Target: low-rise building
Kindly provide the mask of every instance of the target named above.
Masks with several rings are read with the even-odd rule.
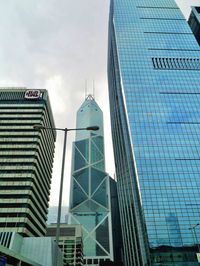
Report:
[[[62,253],[56,244],[51,237],[23,237],[17,233],[13,232],[0,232],[0,259],[1,265],[5,265],[14,266],[18,265],[29,266],[63,266],[63,258]]]
[[[62,224],[61,223],[60,228],[59,246],[63,254],[63,265],[66,266],[70,265],[71,266],[82,266],[83,264],[83,253],[82,234],[82,230],[81,225],[74,225]],[[47,235],[45,236],[51,237],[55,240],[56,232],[56,224],[52,224],[48,226],[47,231]]]

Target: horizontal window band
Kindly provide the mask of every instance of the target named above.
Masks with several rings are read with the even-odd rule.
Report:
[[[189,69],[181,68],[175,68],[177,69],[173,68],[172,69],[168,68],[154,68],[154,70],[170,70],[175,71],[173,70],[178,70],[185,71],[183,70],[190,71],[200,71],[200,69],[195,69],[187,68]]]
[[[7,175],[7,174],[9,175],[14,174],[12,175],[19,174],[33,174],[36,178],[37,180],[40,184],[43,189],[44,187],[46,191],[46,187],[43,182],[41,184],[40,181],[40,175],[37,174],[38,172],[37,168],[36,170],[32,169],[33,170],[29,169],[9,169],[9,168],[5,170],[0,168],[0,175],[4,174]],[[50,185],[48,185],[48,188],[50,188]],[[9,182],[9,177],[8,180]],[[45,183],[46,185],[46,182]]]
[[[37,133],[41,133],[41,131],[37,130],[36,131],[33,127],[33,123],[20,123],[22,122],[17,123],[13,122],[14,123],[10,123],[4,122],[6,123],[1,123],[0,128],[3,130],[1,131],[6,131],[7,128],[8,134],[11,130],[20,131],[21,131],[21,133],[29,131],[29,132],[33,133],[33,132]],[[54,130],[49,130],[49,132],[51,132]]]
[[[49,199],[49,196],[48,196],[47,195],[46,188],[43,186],[41,186],[40,182],[36,182],[34,178],[20,177],[16,177],[12,178],[8,177],[3,177],[5,178],[0,178],[0,182],[7,182],[9,184],[11,182],[12,182],[11,185],[6,185],[9,187],[6,189],[11,190],[13,189],[11,188],[15,186],[12,185],[13,182],[32,182],[33,186],[31,186],[31,192],[32,190],[35,196],[42,206],[41,202],[39,201],[43,200],[43,204],[45,205],[46,209],[48,208],[48,204],[46,203]],[[38,199],[38,195],[35,193],[34,189],[38,192],[39,196],[39,198]],[[0,172],[1,174],[3,173],[1,172]],[[19,187],[21,187],[20,184]],[[14,172],[13,174],[15,174]],[[49,195],[49,192],[48,194]]]
[[[45,221],[46,221],[46,217],[44,217],[42,213],[40,213],[41,217],[41,219],[38,215],[34,210],[30,204],[28,203],[0,203],[0,207],[2,210],[6,208],[7,211],[9,208],[13,208],[18,209],[25,208],[31,211],[33,215],[34,216],[36,217],[40,224],[46,226]]]
[[[18,113],[19,112],[25,114],[29,114],[28,110],[34,110],[38,112],[38,111],[45,110],[45,108],[42,104],[42,107],[41,105],[35,106],[28,104],[25,106],[19,105],[19,102],[17,101],[13,105],[13,102],[9,103],[9,101],[5,101],[4,104],[2,101],[1,104],[0,110],[9,110],[11,113],[11,110],[13,110],[17,109],[17,112],[14,113]],[[25,112],[27,111],[28,113]]]
[[[149,20],[147,19],[152,20],[160,20],[175,21],[180,21],[178,20],[183,21],[187,20],[183,18],[178,19],[180,18],[158,18],[144,17],[140,17],[140,19],[145,19]]]
[[[178,10],[180,9],[177,7],[163,7],[149,6],[136,6],[136,8],[145,8],[150,9],[148,8],[162,9],[177,9],[175,10],[179,9]]]
[[[192,51],[196,52],[200,52],[200,49],[196,50],[198,49],[179,49],[173,48],[175,49],[171,48],[173,49],[161,48],[148,48],[148,50],[152,50],[159,51],[159,50],[166,51],[190,51],[194,52]]]
[[[200,205],[200,202],[199,204],[197,203],[185,203],[185,205],[193,205],[191,206],[195,205],[193,206]]]
[[[25,228],[23,229],[27,228],[34,236],[37,236],[38,235],[30,225],[26,223],[21,222],[11,223],[7,222],[5,223],[1,223],[0,221],[0,227],[3,228],[7,227],[8,228],[12,228],[12,227],[17,229],[18,228]],[[44,235],[44,232],[41,230],[42,229],[38,227],[37,230],[42,234],[40,235]],[[17,232],[20,233],[20,231]]]
[[[43,231],[41,231],[41,227],[38,225],[30,214],[22,212],[20,213],[21,212],[15,213],[8,213],[4,212],[6,213],[0,213],[0,217],[7,218],[28,218],[35,227],[43,234]],[[46,224],[44,223],[42,225],[44,229],[46,226]]]
[[[159,92],[159,94],[177,94],[190,95],[200,95],[200,91],[199,93],[193,92]]]
[[[14,185],[11,184],[9,187],[9,185],[5,186],[0,185],[2,186],[0,186],[0,190],[30,190],[28,191],[33,190],[32,186],[26,186],[18,185],[20,186]],[[1,198],[1,194],[0,196]]]
[[[4,218],[13,217],[27,217],[29,214],[25,212],[1,212],[0,215],[0,217],[6,217]]]
[[[4,154],[0,154],[0,158],[6,158],[15,159],[13,160],[18,159],[25,158],[30,159],[28,158],[34,159],[38,159],[38,157],[33,154],[17,154],[13,152],[13,154],[6,154],[7,151],[6,150]],[[30,150],[30,152],[35,152],[32,150]],[[20,151],[19,149],[18,152],[20,152]],[[22,149],[21,151],[24,152]],[[34,151],[37,152],[37,151],[38,150]]]
[[[200,161],[200,158],[177,158],[174,160],[179,161]]]
[[[200,122],[165,122],[168,124],[200,124]]]
[[[6,187],[4,186],[0,186],[0,190],[4,190],[5,191],[9,190],[11,192],[8,194],[0,194],[0,199],[8,198],[23,199],[30,199],[34,202],[35,206],[37,205],[33,197],[34,195],[37,201],[44,210],[44,207],[47,211],[48,207],[48,203],[45,202],[47,201],[42,201],[41,197],[41,193],[39,192],[38,191],[39,195],[36,194],[33,187],[31,186],[12,186],[7,185]],[[22,190],[21,193],[22,194],[14,194],[14,192],[15,190],[20,191],[18,190]],[[27,194],[31,191],[33,192],[33,196],[29,194]],[[48,202],[48,199],[47,200]]]
[[[15,142],[13,146],[13,142],[3,142],[1,143],[0,141],[0,151],[4,151],[9,150],[10,152],[11,148],[14,152],[17,151],[33,151],[31,150],[36,151],[39,149],[34,147],[38,147],[38,141],[31,141],[31,143],[24,142],[22,141],[18,141],[20,142]],[[9,145],[10,148],[6,147]]]
[[[143,32],[146,34],[161,34],[176,35],[193,35],[193,33],[187,33],[173,32]]]
[[[0,182],[12,182],[14,181],[19,182],[17,181],[22,182],[34,181],[33,182],[33,184],[35,180],[33,179],[35,178],[27,177],[3,177],[5,178],[0,177]],[[13,174],[15,174],[15,170],[13,170]],[[26,171],[24,174],[27,173]],[[5,174],[4,171],[3,174]],[[1,173],[2,175],[2,170]],[[10,172],[9,173],[10,175]]]
[[[31,195],[25,194],[25,192],[21,192],[24,194],[0,194],[0,199],[24,199],[24,200],[26,199],[30,199],[34,206],[38,208],[39,211],[38,203],[39,204],[41,205],[39,205],[44,212],[47,213],[48,211],[47,212],[48,207],[43,208],[45,207],[44,206],[40,204],[40,203],[37,198],[35,194],[33,195],[36,197],[37,203],[35,200],[33,196]],[[18,204],[20,204],[19,202]],[[0,201],[1,203],[1,200]],[[45,219],[45,216],[44,217]]]

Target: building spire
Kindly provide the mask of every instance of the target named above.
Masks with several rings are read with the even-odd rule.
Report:
[[[93,97],[95,100],[95,80],[93,80]]]
[[[85,100],[87,96],[87,78],[85,81]]]
[[[85,80],[85,100],[95,100],[95,80],[93,80],[93,87],[92,88],[93,92],[91,93],[86,92],[88,91],[87,80]]]

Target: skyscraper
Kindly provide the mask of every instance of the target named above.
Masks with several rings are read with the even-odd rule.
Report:
[[[70,223],[75,224],[81,224],[83,231],[83,242],[84,264],[89,265],[99,265],[99,262],[106,260],[113,260],[112,228],[111,223],[110,177],[105,171],[104,146],[103,121],[103,115],[101,110],[92,96],[90,94],[83,103],[77,113],[77,128],[85,128],[85,127],[97,125],[100,129],[94,132],[90,131],[77,131],[76,135],[76,139],[73,145],[72,164],[71,187],[70,202],[69,215]]]
[[[200,114],[200,72],[200,49],[183,15],[173,0],[112,0],[110,10],[108,61],[108,74],[112,132],[119,198],[123,238],[125,265],[148,265],[148,243],[151,251],[152,265],[180,265],[184,262],[188,265],[194,265],[197,260],[193,252],[197,250],[196,243],[200,238],[200,228],[195,228],[197,241],[189,228],[198,224],[200,220],[199,206],[200,198],[200,183],[199,179],[200,163],[200,149],[199,142],[200,122],[199,118]]]
[[[36,131],[33,127],[34,124],[41,124],[48,127],[54,127],[54,123],[47,90],[31,90],[24,88],[1,88],[0,91],[0,232],[17,232],[24,236],[38,236],[45,235],[46,231],[46,224],[51,178],[54,150],[55,132],[51,131]]]

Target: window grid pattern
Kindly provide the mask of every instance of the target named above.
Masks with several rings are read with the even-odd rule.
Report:
[[[129,195],[132,199],[131,186],[126,184],[126,178],[121,174],[122,170],[121,157],[122,150],[116,140],[117,136],[127,134],[130,138],[132,145],[132,152],[136,162],[129,158],[136,171],[140,188],[142,202],[150,247],[155,248],[163,246],[182,247],[194,247],[194,240],[189,227],[198,223],[200,218],[199,208],[200,196],[200,186],[198,174],[200,169],[200,143],[199,134],[200,126],[199,122],[200,112],[200,79],[198,71],[190,71],[199,69],[200,48],[192,34],[183,34],[180,39],[179,33],[191,33],[189,26],[173,0],[137,0],[133,1],[127,0],[118,0],[113,7],[115,12],[111,20],[110,35],[114,36],[109,43],[109,56],[108,71],[112,129],[117,176],[120,188],[120,203],[122,224],[129,223],[129,219],[123,220],[127,211],[125,198]],[[124,228],[123,234],[127,239],[125,248],[128,253],[133,239],[127,235]],[[113,63],[113,48],[111,41],[115,43],[116,50],[115,60],[119,62],[119,70]],[[120,117],[126,116],[128,123],[128,130],[126,126],[126,122],[122,119],[118,121],[116,111]],[[200,239],[200,230],[196,230],[197,238]],[[120,109],[119,98],[125,107]],[[117,78],[122,87],[117,87],[116,83]],[[168,33],[172,32],[178,34],[162,34],[163,31]],[[117,88],[122,92],[117,94],[118,101],[116,97]],[[156,19],[163,17],[162,23]],[[154,71],[162,68],[166,71]],[[128,265],[137,265],[129,261]],[[184,71],[170,71],[175,69]],[[127,147],[123,153],[127,154]]]
[[[42,89],[42,96],[40,100],[26,100],[24,97],[26,89],[7,89],[1,88],[0,97],[0,166],[0,183],[1,187],[0,198],[0,226],[2,231],[6,231],[8,227],[11,232],[17,232],[25,236],[38,236],[45,235],[49,196],[53,161],[55,135],[51,132],[39,132],[33,129],[33,124],[42,124],[48,127],[54,127],[52,115],[47,98],[47,92]]]

